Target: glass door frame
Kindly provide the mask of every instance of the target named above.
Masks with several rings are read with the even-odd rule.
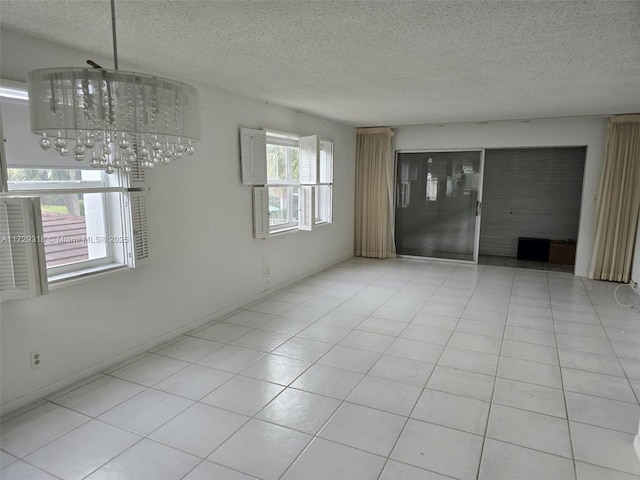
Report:
[[[394,209],[393,213],[394,217],[394,242],[396,237],[395,226],[395,218],[397,207],[398,194],[397,189],[398,185],[397,178],[398,155],[406,153],[425,153],[468,152],[480,152],[479,182],[478,188],[475,223],[475,232],[473,260],[467,260],[451,259],[435,257],[397,254],[397,258],[406,258],[429,261],[435,261],[456,263],[469,264],[474,265],[478,264],[482,205],[482,197],[484,176],[485,148],[456,148],[435,149],[431,148],[427,149],[397,149],[394,153],[394,176],[393,180],[394,190]]]

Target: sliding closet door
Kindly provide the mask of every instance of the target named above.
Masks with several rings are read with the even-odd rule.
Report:
[[[483,152],[479,150],[472,151],[449,151],[397,152],[395,236],[397,253],[401,255],[468,261],[477,261],[477,250],[479,226],[479,211],[482,159]]]

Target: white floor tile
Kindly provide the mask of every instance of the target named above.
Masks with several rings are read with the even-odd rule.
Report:
[[[467,319],[463,317],[459,322],[456,328],[456,331],[473,334],[494,337],[499,339],[503,338],[505,326],[501,324],[484,321],[480,321],[471,319]]]
[[[284,302],[281,302],[270,299],[261,301],[248,307],[248,309],[253,311],[276,315],[282,314],[284,312],[292,308],[292,304]]]
[[[95,420],[87,423],[24,458],[26,461],[65,480],[80,480],[140,440],[142,437],[117,428]]]
[[[498,441],[487,438],[485,442],[478,480],[537,480],[542,479],[565,480],[575,480],[575,474],[573,462],[565,458]]]
[[[260,330],[255,330],[248,333],[234,341],[230,344],[240,347],[265,352],[270,352],[288,340],[290,336],[272,332]]]
[[[640,418],[640,406],[632,404],[599,397],[591,396],[570,392],[565,392],[569,419],[573,421],[633,434],[638,434],[638,425]]]
[[[220,322],[196,332],[189,334],[196,337],[210,340],[221,343],[227,344],[235,340],[245,334],[251,331],[251,328]]]
[[[180,370],[188,366],[188,363],[159,355],[151,354],[112,373],[113,376],[136,383],[147,386],[151,386],[161,381]]]
[[[341,402],[332,398],[294,389],[288,388],[272,401],[257,414],[256,418],[309,434],[315,435],[337,409]]]
[[[279,316],[261,326],[259,329],[264,331],[268,331],[289,336],[295,335],[310,325],[310,322],[286,317]]]
[[[483,437],[432,424],[410,419],[400,437],[392,453],[390,458],[462,480],[471,480],[476,478],[483,442]]]
[[[2,469],[8,466],[17,461],[18,461],[18,458],[2,450],[0,452],[0,469]]]
[[[501,348],[502,339],[459,332],[454,332],[451,337],[448,346],[485,353],[496,355],[499,355]]]
[[[383,456],[389,455],[404,426],[406,419],[401,416],[349,403],[343,403],[334,415],[318,433],[319,437],[357,448],[372,453]]]
[[[422,325],[410,324],[406,328],[400,335],[401,338],[431,343],[439,345],[446,345],[453,334],[450,330],[441,329]]]
[[[432,364],[385,354],[381,356],[374,366],[367,372],[371,375],[422,387],[423,388],[436,365]]]
[[[105,376],[97,380],[55,399],[55,403],[59,404],[90,416],[97,416],[132,397],[145,390],[145,387],[134,383],[109,376]]]
[[[214,463],[205,460],[189,473],[183,480],[255,480],[255,478],[242,473]]]
[[[315,362],[333,347],[333,344],[297,337],[293,337],[277,348],[271,353],[308,362]]]
[[[501,378],[499,376],[496,381],[492,403],[498,404],[530,411],[562,418],[567,418],[564,395],[562,390],[554,388],[528,383]]]
[[[611,480],[640,480],[640,476],[633,475],[601,467],[580,462],[576,462],[576,466],[577,480],[604,480],[602,479]]]
[[[431,376],[427,384],[427,388],[460,395],[476,398],[481,400],[490,401],[492,395],[495,377],[451,368],[442,366],[437,366]]]
[[[206,405],[197,403],[168,422],[149,436],[149,438],[197,456],[204,458],[212,452],[244,424],[248,419],[247,417]]]
[[[268,354],[257,361],[243,371],[243,375],[262,380],[287,386],[303,373],[311,364],[303,361],[277,355]]]
[[[89,480],[179,480],[199,463],[202,459],[147,439],[144,439],[86,478]]]
[[[509,340],[523,342],[552,347],[556,347],[556,334],[552,331],[540,330],[516,326],[509,324],[505,327],[504,339]]]
[[[605,355],[601,355],[591,352],[584,352],[573,350],[559,349],[560,365],[563,367],[616,376],[624,378],[625,374],[620,364],[620,360],[615,357]]]
[[[198,364],[220,370],[236,373],[240,372],[264,356],[264,352],[228,345],[205,357],[197,362]]]
[[[365,480],[376,479],[385,464],[385,458],[319,438],[315,438],[307,448],[282,478],[282,480],[299,480],[303,479],[326,480],[346,479],[353,480]]]
[[[490,403],[488,402],[429,389],[425,389],[410,417],[423,421],[479,435],[484,435],[486,428],[489,411]]]
[[[57,477],[56,477],[22,461],[18,461],[0,471],[1,477],[4,480],[57,480]]]
[[[378,360],[381,356],[380,353],[343,346],[337,345],[319,360],[318,364],[339,368],[360,373],[367,373]]]
[[[593,464],[636,475],[640,475],[640,463],[633,446],[634,435],[574,422],[570,422],[571,438],[572,438],[575,460]]]
[[[406,384],[367,375],[356,387],[347,398],[347,401],[361,405],[375,408],[399,415],[408,416],[415,405],[418,398],[421,392],[421,387]]]
[[[487,375],[495,376],[497,371],[499,356],[485,353],[451,347],[446,347],[438,362],[438,365],[480,373]]]
[[[407,480],[450,480],[451,478],[433,472],[409,465],[392,460],[389,460],[386,465],[379,480],[400,480],[398,479]]]
[[[339,399],[344,400],[360,381],[364,376],[358,373],[317,364],[311,367],[294,382],[291,386],[298,389]]]
[[[557,347],[551,347],[529,343],[521,342],[510,340],[504,340],[502,346],[501,355],[503,356],[541,363],[547,363],[553,365],[559,365],[558,352]]]
[[[160,390],[194,400],[199,400],[206,395],[233,377],[232,373],[199,365],[190,365],[153,386],[154,389]]]
[[[495,404],[492,404],[487,430],[487,437],[556,455],[572,458],[571,445],[568,426],[568,422],[564,419]]]
[[[357,330],[354,330],[346,336],[340,341],[340,345],[380,353],[380,354],[384,353],[387,349],[394,341],[396,337]]]
[[[433,314],[428,312],[419,312],[412,320],[411,324],[416,325],[421,325],[436,328],[452,331],[455,329],[459,320],[458,318],[451,317]]]
[[[156,352],[156,353],[176,359],[188,362],[194,362],[212,353],[222,347],[224,344],[196,337],[183,336],[180,340]]]
[[[609,339],[599,339],[567,334],[556,334],[558,348],[563,349],[575,350],[590,353],[594,353],[604,355],[615,356],[616,354]]]
[[[211,455],[208,459],[242,472],[266,480],[278,479],[287,469],[311,440],[312,436],[279,426],[256,420],[251,420]]]
[[[399,321],[389,320],[373,317],[369,317],[358,325],[356,328],[359,330],[375,333],[386,335],[395,336],[399,335],[407,326],[407,324]]]
[[[17,457],[21,458],[89,421],[90,417],[53,404],[47,403],[3,423],[0,430],[1,434],[0,441],[3,450]]]
[[[359,315],[357,314],[344,312],[337,309],[328,313],[319,319],[318,322],[319,323],[348,328],[355,328],[363,322],[368,317],[365,315]]]
[[[556,388],[562,388],[562,381],[560,373],[560,368],[554,365],[551,365],[506,357],[501,357],[498,369],[498,376],[504,378]]]
[[[242,326],[250,328],[257,328],[276,317],[275,315],[247,310],[242,310],[223,320],[225,323]]]
[[[320,323],[315,323],[298,333],[297,336],[314,340],[330,343],[337,343],[345,337],[352,331],[350,328]]]
[[[285,388],[280,385],[242,376],[236,376],[220,387],[202,399],[201,402],[210,405],[228,410],[248,416],[253,416],[281,392]]]
[[[445,347],[439,345],[401,338],[397,338],[387,350],[385,354],[428,363],[435,364]]]
[[[152,389],[149,389],[100,415],[99,420],[143,436],[147,435],[193,404],[193,401],[180,397]]]
[[[563,368],[562,374],[565,390],[589,395],[593,395],[637,404],[635,395],[627,379],[623,378],[578,370]]]

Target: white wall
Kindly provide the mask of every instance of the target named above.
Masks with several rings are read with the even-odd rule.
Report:
[[[3,412],[10,411],[154,343],[175,332],[227,311],[279,285],[304,276],[352,255],[353,245],[355,154],[355,128],[196,84],[199,89],[202,119],[202,139],[194,156],[156,169],[147,175],[150,188],[149,217],[152,261],[140,269],[91,279],[53,290],[48,295],[34,299],[5,302],[1,304],[1,400]],[[253,239],[251,189],[241,185],[239,157],[239,126],[264,127],[304,134],[318,134],[334,141],[334,223],[311,232],[299,232],[261,241]],[[24,81],[28,70],[53,66],[81,66],[89,56],[81,52],[3,31],[1,41],[1,77],[9,80]],[[39,369],[31,369],[28,354],[39,349],[44,363]],[[269,280],[264,275],[264,265],[272,266]],[[109,60],[92,57],[99,63],[110,65]]]
[[[517,121],[491,122],[487,124],[464,124],[417,126],[394,128],[393,148],[397,150],[428,149],[459,149],[558,146],[587,146],[587,155],[585,167],[576,258],[575,275],[586,276],[592,252],[596,221],[597,196],[602,166],[604,159],[604,152],[607,118],[574,118],[572,119],[553,119],[524,122]]]

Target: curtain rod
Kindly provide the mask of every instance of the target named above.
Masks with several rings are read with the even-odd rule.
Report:
[[[630,115],[634,113],[615,114],[584,115],[550,117],[525,118],[517,119],[486,120],[455,122],[438,122],[418,124],[385,125],[380,126],[376,125],[368,126],[359,126],[356,128],[374,128],[381,127],[396,128],[409,127],[432,126],[468,125],[479,124],[501,123],[508,122],[521,122],[525,123],[543,120],[565,119],[586,118],[609,118],[615,115]]]

